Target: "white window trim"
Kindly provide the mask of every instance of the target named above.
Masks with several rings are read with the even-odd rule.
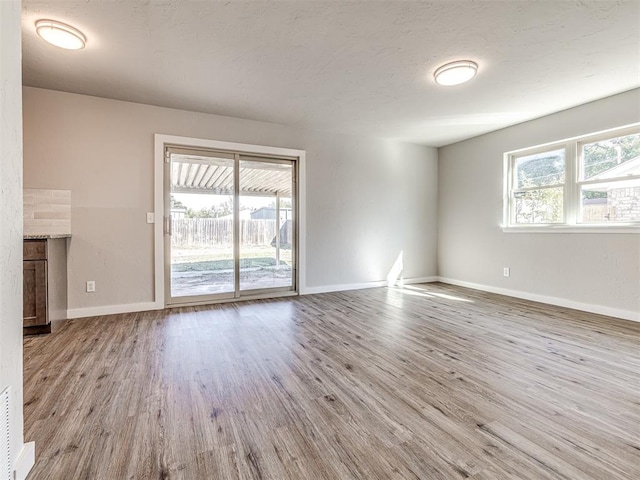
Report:
[[[580,166],[579,157],[580,145],[606,139],[640,132],[640,122],[625,126],[539,145],[506,152],[503,158],[503,222],[501,228],[504,233],[611,233],[640,234],[640,222],[615,222],[603,224],[589,223],[578,223],[580,209],[579,192],[580,186],[590,182],[580,180]],[[564,223],[544,224],[527,224],[517,225],[511,223],[511,194],[513,179],[513,165],[517,157],[553,150],[556,149],[565,149],[565,176],[563,201],[564,209]]]

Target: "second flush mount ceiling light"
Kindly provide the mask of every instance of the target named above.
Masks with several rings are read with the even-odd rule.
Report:
[[[76,50],[85,48],[86,38],[82,32],[72,26],[53,20],[44,19],[36,21],[36,32],[41,38],[51,44],[64,49]]]
[[[441,66],[435,71],[434,76],[436,83],[443,86],[450,86],[462,84],[472,79],[476,75],[478,68],[478,64],[470,60],[463,60],[449,63]]]

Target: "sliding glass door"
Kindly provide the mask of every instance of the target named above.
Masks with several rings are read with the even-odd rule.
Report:
[[[168,305],[191,304],[253,296],[268,296],[296,290],[296,159],[258,157],[235,152],[223,152],[167,145],[165,153],[165,298]]]
[[[240,242],[239,246],[240,264],[240,291],[260,290],[293,286],[293,235],[292,194],[294,186],[293,178],[293,161],[260,160],[240,160]]]

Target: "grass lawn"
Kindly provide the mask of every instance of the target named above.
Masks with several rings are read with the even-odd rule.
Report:
[[[171,248],[173,271],[194,271],[227,269],[233,267],[233,246],[226,246]],[[275,266],[276,249],[269,245],[240,245],[241,266],[245,268],[267,266]],[[292,249],[280,249],[280,256],[281,264],[292,265]]]

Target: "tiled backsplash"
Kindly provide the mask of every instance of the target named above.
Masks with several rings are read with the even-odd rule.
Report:
[[[24,235],[48,235],[71,234],[71,191],[67,190],[31,189],[24,189],[23,198],[23,203]]]

